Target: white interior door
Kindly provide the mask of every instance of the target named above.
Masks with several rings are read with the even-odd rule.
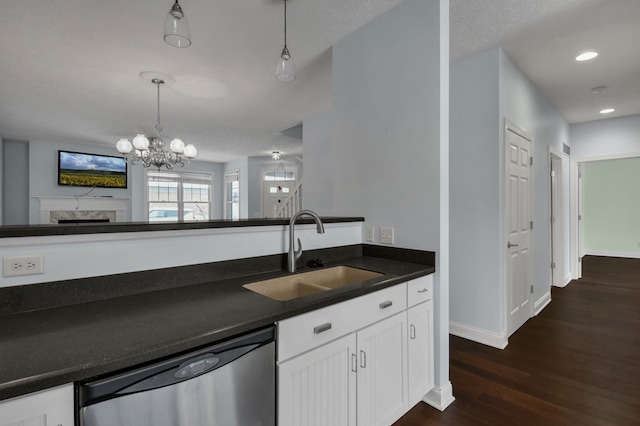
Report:
[[[531,150],[532,138],[512,124],[508,124],[506,130],[505,156],[506,164],[506,215],[507,239],[505,243],[507,247],[507,257],[506,261],[507,275],[507,321],[508,335],[512,334],[530,318],[532,314],[531,302],[532,284],[532,268],[531,231],[532,227],[531,216],[531,162],[532,154]]]

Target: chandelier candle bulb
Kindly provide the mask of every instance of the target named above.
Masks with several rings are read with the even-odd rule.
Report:
[[[133,146],[138,150],[143,150],[148,149],[149,145],[149,140],[142,134],[137,134],[137,135],[133,140]]]
[[[127,154],[131,152],[133,148],[133,146],[129,140],[124,138],[122,138],[117,142],[116,147],[119,152],[123,154]]]
[[[183,141],[180,139],[176,138],[171,141],[170,146],[171,151],[175,152],[176,153],[183,153],[185,149],[185,145]]]

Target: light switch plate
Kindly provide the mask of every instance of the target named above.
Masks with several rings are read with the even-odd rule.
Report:
[[[374,242],[375,240],[375,227],[371,225],[367,225],[365,231],[365,240],[368,242]]]
[[[381,227],[380,230],[380,243],[385,244],[394,244],[394,228],[386,227]]]

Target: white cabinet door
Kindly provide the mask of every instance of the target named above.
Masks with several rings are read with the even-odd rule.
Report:
[[[279,364],[278,369],[279,387],[278,396],[278,426],[356,426],[356,405],[356,334],[348,335]]]
[[[53,389],[47,390],[0,402],[0,426],[74,426],[74,399],[73,385],[69,384]]]
[[[409,398],[409,407],[412,407],[420,401],[433,387],[434,350],[433,331],[433,300],[425,302],[408,309],[407,313],[408,317],[408,376]]]
[[[357,385],[357,422],[359,426],[388,426],[398,419],[406,412],[408,407],[407,394],[407,346],[406,315],[404,312],[365,328],[357,333],[358,362]]]

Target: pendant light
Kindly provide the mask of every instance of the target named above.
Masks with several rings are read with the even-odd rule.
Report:
[[[289,82],[295,80],[295,68],[289,51],[287,45],[287,14],[286,12],[287,0],[283,0],[284,4],[284,47],[281,53],[280,58],[278,62],[276,73],[276,78],[280,81],[285,82]]]
[[[164,38],[166,43],[174,47],[185,48],[191,46],[191,40],[190,27],[188,21],[181,8],[177,0],[176,1],[168,13],[165,21]]]

